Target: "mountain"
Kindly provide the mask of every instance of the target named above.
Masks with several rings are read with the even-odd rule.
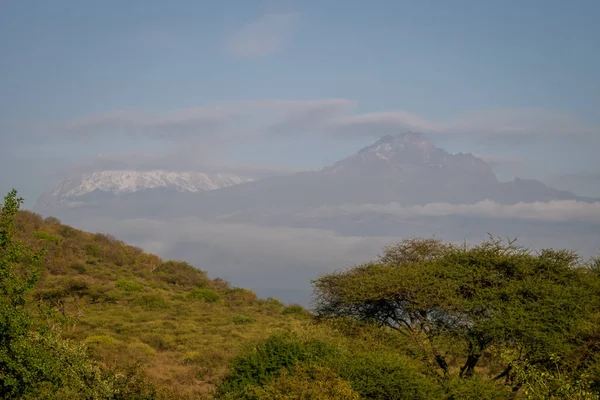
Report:
[[[182,172],[159,170],[142,171],[130,170],[109,170],[82,174],[76,177],[62,181],[54,188],[40,198],[35,208],[40,211],[58,206],[74,207],[87,205],[94,203],[103,202],[135,193],[143,192],[147,195],[149,191],[166,192],[191,193],[217,189],[243,183],[251,179],[231,174],[224,174],[216,173],[210,174],[193,171]]]
[[[500,182],[488,164],[471,154],[452,154],[433,145],[423,134],[411,133],[384,137],[373,144],[342,160],[319,171],[304,172],[284,177],[272,177],[197,195],[194,204],[178,204],[179,210],[187,215],[207,216],[243,212],[291,212],[318,207],[346,204],[382,204],[397,203],[403,206],[420,205],[433,203],[472,204],[487,200],[503,204],[516,204],[520,202],[545,202],[553,200],[586,200],[566,191],[557,190],[535,180],[517,179],[511,182]]]
[[[566,191],[557,190],[535,180],[516,179],[512,182],[500,182],[488,164],[474,155],[461,153],[452,154],[433,145],[423,134],[409,132],[401,135],[388,135],[348,157],[320,170],[254,180],[232,175],[158,171],[104,171],[83,175],[75,179],[65,181],[39,200],[35,210],[43,214],[52,213],[60,217],[74,215],[74,208],[87,215],[96,214],[124,217],[190,216],[213,218],[223,215],[242,215],[250,213],[254,219],[266,214],[297,212],[318,207],[346,204],[383,204],[396,203],[403,206],[422,205],[431,203],[472,204],[486,200],[504,204],[558,200],[586,200]]]

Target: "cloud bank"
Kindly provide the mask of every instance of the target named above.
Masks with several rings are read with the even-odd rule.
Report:
[[[391,203],[383,205],[377,204],[345,204],[333,207],[322,207],[308,212],[305,216],[318,217],[332,217],[366,213],[378,213],[389,214],[401,218],[423,217],[460,216],[468,216],[546,221],[574,221],[600,222],[600,202],[592,202],[588,203],[570,200],[564,200],[545,202],[523,203],[523,202],[512,205],[506,205],[487,200],[473,204],[430,203],[425,205],[403,206],[397,203]]]
[[[511,141],[529,138],[600,137],[600,127],[587,122],[572,114],[550,110],[486,110],[476,111],[444,121],[433,120],[404,110],[362,113],[352,112],[359,106],[354,100],[340,98],[300,100],[269,99],[238,101],[223,101],[199,107],[173,111],[162,115],[155,115],[137,111],[123,111],[82,117],[53,124],[54,130],[70,136],[81,137],[102,134],[112,134],[144,136],[157,139],[178,141],[202,138],[213,140],[227,138],[233,139],[304,136],[309,135],[342,139],[353,138],[373,139],[392,133],[416,131],[435,136],[462,137]]]

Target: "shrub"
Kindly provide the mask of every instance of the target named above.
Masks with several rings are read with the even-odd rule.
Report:
[[[187,287],[195,287],[204,288],[210,285],[210,281],[207,277],[205,272],[198,269],[185,262],[179,261],[167,261],[159,265],[154,271],[155,276],[160,280],[167,283]]]
[[[297,366],[291,373],[284,369],[279,377],[263,387],[251,387],[249,390],[257,400],[285,400],[292,399],[315,400],[360,400],[359,394],[353,390],[350,384],[330,369],[315,366],[311,367]]]
[[[508,388],[493,381],[488,380],[481,378],[478,374],[465,379],[454,377],[446,382],[445,387],[447,392],[446,397],[449,400],[477,400],[481,399],[494,400],[509,400],[515,398],[514,393]]]
[[[154,349],[160,351],[168,350],[176,347],[176,343],[173,337],[169,335],[153,334],[143,340],[146,343]]]
[[[96,243],[90,243],[85,246],[85,249],[88,256],[97,258],[101,258],[104,256],[104,252],[102,248]]]
[[[277,307],[284,307],[284,304],[279,300],[273,297],[270,297],[265,300],[264,299],[264,304],[267,305]]]
[[[139,292],[143,291],[144,287],[141,283],[133,281],[126,280],[120,279],[122,280],[117,280],[116,285],[118,287],[127,292]]]
[[[217,387],[217,395],[222,396],[235,396],[233,398],[251,398],[248,392],[250,386],[263,386],[271,380],[279,376],[284,368],[289,370],[297,364],[318,362],[333,357],[339,353],[338,349],[324,342],[316,340],[302,340],[291,334],[274,334],[265,341],[258,344],[250,351],[237,357],[234,361],[230,372]]]
[[[182,363],[185,364],[195,364],[199,362],[202,358],[201,353],[197,351],[193,351],[189,352],[186,352],[182,358]]]
[[[217,293],[212,290],[208,289],[196,289],[191,291],[187,293],[188,298],[194,299],[201,300],[205,302],[212,303],[218,302],[222,298]]]
[[[84,342],[91,345],[112,346],[116,345],[120,342],[118,340],[111,336],[103,335],[94,335],[86,338]]]
[[[301,316],[307,316],[311,314],[305,309],[305,308],[300,305],[296,304],[292,304],[292,305],[287,306],[282,310],[282,314],[287,315],[291,315],[289,314]]]
[[[256,320],[256,319],[250,316],[241,315],[237,315],[232,317],[232,322],[237,325],[251,324],[257,321]]]
[[[257,295],[252,291],[247,289],[239,288],[233,288],[226,293],[226,297],[229,302],[236,305],[242,305],[256,303],[258,299]]]
[[[351,383],[352,388],[364,398],[378,400],[399,399],[414,400],[421,399],[425,400],[434,399],[442,397],[441,389],[432,381],[423,375],[404,358],[388,351],[380,351],[368,353],[353,353],[337,359],[331,364],[333,369],[343,378]]]
[[[43,231],[37,231],[35,232],[34,233],[34,237],[35,237],[39,240],[41,240],[53,243],[53,244],[58,245],[61,243],[61,238],[58,237]]]
[[[44,221],[46,224],[50,224],[59,225],[61,224],[61,222],[58,218],[52,217],[48,217],[44,219]]]
[[[59,230],[59,234],[64,238],[74,238],[78,236],[79,232],[79,231],[71,227],[66,225],[62,225]]]
[[[140,306],[147,310],[155,310],[166,309],[170,307],[170,305],[164,298],[159,295],[155,294],[149,294],[145,295],[141,295],[135,298],[132,303],[134,305]]]

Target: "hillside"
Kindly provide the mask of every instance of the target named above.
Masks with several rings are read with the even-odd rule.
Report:
[[[121,367],[136,361],[142,362],[152,382],[160,388],[168,388],[168,398],[192,398],[208,391],[225,373],[229,362],[245,342],[266,338],[273,333],[305,320],[305,311],[297,306],[287,307],[275,299],[261,300],[251,291],[231,287],[223,280],[207,278],[205,273],[184,262],[162,260],[158,257],[123,243],[107,235],[87,233],[69,227],[52,218],[44,219],[33,213],[24,211],[17,214],[16,225],[19,238],[31,247],[47,249],[44,273],[40,282],[32,294],[34,298],[47,300],[66,316],[77,319],[63,333],[64,337],[88,343],[94,355],[108,365]]]

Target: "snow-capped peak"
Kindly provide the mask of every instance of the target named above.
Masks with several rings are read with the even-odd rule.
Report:
[[[44,197],[60,202],[65,201],[74,201],[78,197],[97,191],[118,194],[132,193],[148,189],[166,188],[182,192],[195,192],[212,190],[234,185],[253,180],[233,174],[221,173],[207,173],[192,171],[177,171],[155,170],[144,171],[130,170],[107,170],[85,173],[75,178],[64,180]]]

